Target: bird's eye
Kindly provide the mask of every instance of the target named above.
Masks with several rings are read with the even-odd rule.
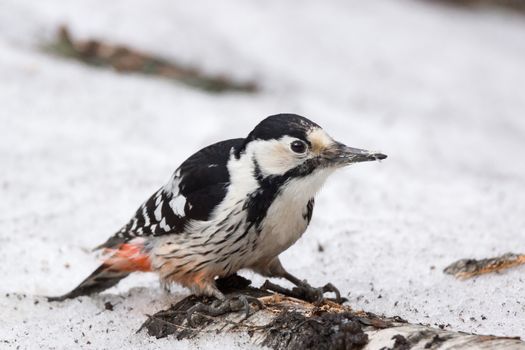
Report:
[[[306,145],[304,142],[296,140],[297,141],[293,141],[290,146],[291,150],[296,153],[304,153],[306,150]]]

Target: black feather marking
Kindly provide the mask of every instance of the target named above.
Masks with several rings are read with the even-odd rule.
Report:
[[[158,236],[183,232],[188,221],[195,220],[208,220],[216,206],[221,202],[226,194],[229,181],[229,173],[227,167],[227,163],[232,153],[242,146],[244,139],[231,139],[208,146],[195,153],[182,163],[175,173],[171,180],[179,185],[172,189],[175,193],[169,192],[163,188],[156,192],[136,211],[135,215],[125,226],[98,248],[107,247],[112,247],[130,240],[137,236],[152,235]],[[184,216],[177,215],[168,204],[175,195],[183,195],[186,200],[184,211]],[[154,214],[157,207],[157,201],[160,194],[161,217],[159,221]],[[145,207],[149,219],[149,225],[145,226],[144,209]],[[159,227],[163,218],[168,228]],[[151,230],[152,225],[157,225]]]
[[[181,256],[177,256],[176,258],[178,259],[181,259],[196,255],[198,254],[196,253],[187,253]]]
[[[167,257],[174,256],[172,255],[179,251],[178,250],[178,249],[174,249],[169,252],[165,253],[157,253],[154,255],[161,257]]]
[[[205,244],[203,243],[195,243],[197,244],[193,244],[186,247],[188,249],[198,248],[203,246]]]
[[[239,252],[239,256],[243,256],[247,253],[248,247],[246,246],[244,246],[244,248],[240,250],[239,250],[238,254]]]
[[[256,250],[258,242],[258,240],[253,240],[252,243],[251,247],[251,251],[254,252]]]
[[[307,219],[308,225],[310,222],[312,217],[315,200],[312,197],[308,202],[306,206],[306,211],[303,215],[303,217],[306,221]]]
[[[235,234],[236,230],[234,230],[226,235],[222,240],[215,242],[213,242],[214,247],[215,246],[219,245],[223,245],[224,246],[215,253],[217,253],[221,251],[226,245],[223,244],[227,242],[228,242],[233,235]],[[234,243],[237,242],[236,240]],[[244,235],[243,236],[244,238]]]
[[[213,261],[213,259],[208,259],[210,260],[205,260],[201,262],[192,268],[192,269],[185,272],[184,275],[186,275],[197,272],[205,268],[206,264],[207,264]]]
[[[228,214],[223,220],[220,220],[222,221],[218,223],[218,226],[224,226],[228,221],[232,215],[232,213]]]
[[[171,272],[167,275],[163,277],[163,280],[167,280],[171,277],[179,273],[180,271],[179,269],[183,267],[183,266],[187,264],[185,262],[184,264],[180,264],[176,266],[175,265],[172,272]]]
[[[177,226],[177,222],[178,220],[177,216],[173,213],[172,209],[169,204],[170,200],[171,200],[171,196],[165,196],[161,202],[160,204],[161,208],[161,217],[164,218],[165,222],[169,227],[173,227]]]
[[[157,224],[152,232],[154,236],[159,236],[165,234],[166,232],[165,228],[161,227],[160,223],[158,226]]]
[[[219,249],[217,249],[216,251],[212,252],[216,255],[223,251],[227,246],[228,248],[228,246],[223,244],[221,245],[220,245]]]
[[[236,239],[232,244],[238,243],[241,240],[248,234],[253,225],[253,223],[250,223],[246,228],[243,234],[236,238]]]
[[[157,270],[161,270],[167,263],[171,263],[170,262],[169,260],[165,260],[163,263],[157,266],[155,266],[156,271]]]
[[[238,248],[232,251],[229,251],[228,254],[233,255],[234,255],[242,249],[243,245],[240,245]]]
[[[217,263],[221,263],[225,261],[229,258],[229,255],[226,255],[221,258],[217,260],[217,259],[213,262]]]
[[[232,265],[232,260],[230,260],[227,264],[224,269],[225,273],[225,275],[229,275],[231,272],[232,267],[231,263]]]
[[[150,197],[146,203],[145,202],[146,214],[147,215],[150,223],[154,223],[158,221],[156,219],[154,214],[156,207],[156,203],[158,192],[157,193]]]
[[[163,277],[164,280],[168,280],[171,277],[181,272],[180,269],[186,265],[187,263],[185,262],[180,264],[179,264],[173,267],[172,273],[171,271],[168,275],[167,275]]]
[[[175,266],[174,267],[175,273],[179,271],[177,270],[185,266],[186,264],[187,266],[187,262],[184,262]],[[171,273],[170,275],[172,275]]]
[[[204,244],[208,244],[214,237],[214,236],[218,234],[219,232],[224,230],[224,227],[220,226],[213,232],[213,233],[209,235],[208,239],[204,242]]]
[[[136,221],[137,230],[142,227],[143,227],[145,223],[145,219],[143,214],[144,210],[144,205],[141,205],[137,210],[135,215]]]
[[[235,234],[242,223],[242,221],[240,221],[235,227],[235,229],[229,233],[221,240],[217,242],[213,242],[214,246],[218,246],[217,245],[221,246],[221,248],[215,252],[216,254],[223,250],[227,245],[224,245],[224,243],[228,242],[233,235]],[[240,239],[246,235],[249,229],[248,227],[247,229]],[[237,240],[233,242],[235,243],[238,241]]]
[[[237,231],[239,228],[243,223],[242,219],[241,221],[238,222],[234,229],[232,233]]]
[[[206,251],[200,253],[199,255],[204,256],[205,256],[213,252],[213,248],[211,249],[210,249]]]

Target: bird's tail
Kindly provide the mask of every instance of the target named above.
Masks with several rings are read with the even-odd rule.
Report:
[[[122,244],[116,248],[109,248],[105,250],[105,254],[109,256],[99,267],[74,289],[68,293],[57,297],[48,297],[48,301],[58,301],[101,292],[116,285],[120,280],[126,277],[131,273],[137,271],[151,271],[151,266],[149,256],[144,251],[144,247],[143,242],[131,242]]]

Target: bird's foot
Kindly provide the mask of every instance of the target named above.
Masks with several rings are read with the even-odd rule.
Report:
[[[268,280],[261,286],[261,289],[275,292],[289,296],[309,302],[316,304],[321,304],[325,299],[323,294],[330,292],[334,293],[336,297],[335,297],[334,301],[339,304],[341,304],[348,300],[345,298],[341,298],[340,292],[333,284],[329,283],[322,287],[316,288],[309,285],[306,281],[302,281],[300,285],[293,287],[291,290],[280,286],[273,283]]]
[[[255,304],[259,310],[263,309],[264,307],[261,301],[254,297],[240,294],[242,295],[231,295],[222,300],[214,300],[211,304],[207,304],[200,302],[196,304],[187,310],[186,315],[188,323],[192,328],[196,326],[192,317],[196,314],[211,316],[218,316],[233,312],[244,311],[245,315],[244,320],[250,316],[250,304]]]

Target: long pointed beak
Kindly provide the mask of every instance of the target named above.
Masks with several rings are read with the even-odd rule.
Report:
[[[373,152],[361,149],[350,147],[338,142],[336,142],[330,153],[330,160],[336,165],[342,166],[347,165],[354,163],[368,161],[382,160],[387,158],[387,155],[381,153]]]

